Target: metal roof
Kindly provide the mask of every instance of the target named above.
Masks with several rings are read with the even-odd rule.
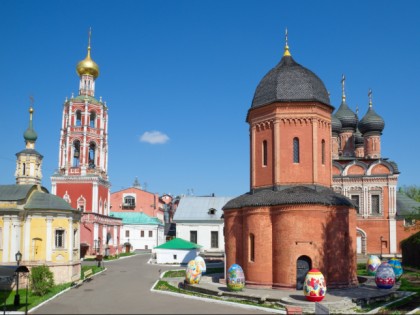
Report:
[[[155,247],[153,248],[157,249],[183,249],[187,250],[201,248],[202,246],[185,240],[180,238],[175,238],[165,243]]]
[[[226,203],[228,203],[234,197],[207,197],[187,196],[181,198],[173,219],[174,222],[185,221],[205,221],[224,220],[221,217],[223,213],[222,209]],[[214,209],[214,214],[209,210]]]
[[[24,208],[27,210],[75,210],[70,205],[70,204],[63,199],[57,196],[42,192],[36,191],[31,194],[31,196],[29,199]]]
[[[18,185],[14,184],[16,185],[0,185],[0,201],[14,201],[21,200],[26,198],[29,192],[35,185],[30,184],[28,185]]]
[[[111,212],[110,215],[111,216],[122,219],[122,223],[128,225],[163,225],[163,224],[158,218],[149,216],[141,212]]]
[[[400,216],[409,215],[414,213],[412,212],[416,213],[416,211],[420,211],[420,202],[418,202],[412,199],[405,194],[400,192],[397,192],[397,215]]]

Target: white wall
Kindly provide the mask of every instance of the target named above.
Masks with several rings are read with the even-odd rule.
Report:
[[[161,245],[165,242],[164,231],[164,227],[160,225],[123,225],[121,236],[121,240],[122,244],[129,241],[132,246],[132,250],[140,249],[144,250],[146,247],[150,250],[157,246]],[[129,237],[126,237],[126,233],[127,229],[129,232]],[[141,237],[141,231],[144,231],[144,237]],[[150,230],[153,236],[149,236],[149,232]]]
[[[224,252],[224,237],[223,232],[224,224],[223,222],[217,223],[180,223],[176,222],[176,237],[181,238],[185,240],[190,241],[190,231],[194,230],[197,231],[197,244],[203,246],[200,251],[207,251]],[[211,248],[211,231],[218,231],[218,248]]]
[[[199,249],[184,250],[166,249],[155,249],[153,250],[156,254],[156,262],[159,264],[186,264],[191,260],[195,259],[199,252]]]

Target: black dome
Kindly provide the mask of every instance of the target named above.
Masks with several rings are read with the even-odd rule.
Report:
[[[350,109],[345,101],[344,97],[342,101],[342,102],[335,115],[341,122],[342,126],[342,130],[350,130],[355,131],[357,124],[358,120],[356,114]]]
[[[332,133],[339,134],[341,132],[342,126],[341,121],[333,114],[331,119]]]
[[[359,147],[364,145],[364,139],[362,134],[359,130],[359,128],[357,128],[355,134],[354,132],[355,143],[356,147]]]
[[[269,71],[260,82],[256,89],[252,103],[252,108],[272,103],[278,101],[282,102],[295,101],[317,101],[325,104],[330,105],[328,93],[323,83],[316,74],[295,62],[291,56],[283,56],[283,57],[276,67]]]
[[[370,106],[367,113],[366,114],[359,123],[359,127],[360,131],[364,134],[369,132],[382,133],[383,130],[385,125],[384,120],[373,110],[372,106]]]

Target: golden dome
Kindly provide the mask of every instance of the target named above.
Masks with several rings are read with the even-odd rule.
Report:
[[[99,75],[99,66],[91,59],[90,54],[91,47],[90,46],[90,40],[91,34],[89,31],[89,39],[88,50],[86,58],[78,63],[76,67],[76,70],[79,76],[86,75],[91,75],[96,79]]]

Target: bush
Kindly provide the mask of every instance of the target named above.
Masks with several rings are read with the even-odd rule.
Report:
[[[31,282],[31,289],[34,295],[42,296],[49,292],[53,287],[54,285],[54,279],[53,274],[49,269],[49,267],[44,265],[45,266],[36,266],[31,269],[30,284]]]

